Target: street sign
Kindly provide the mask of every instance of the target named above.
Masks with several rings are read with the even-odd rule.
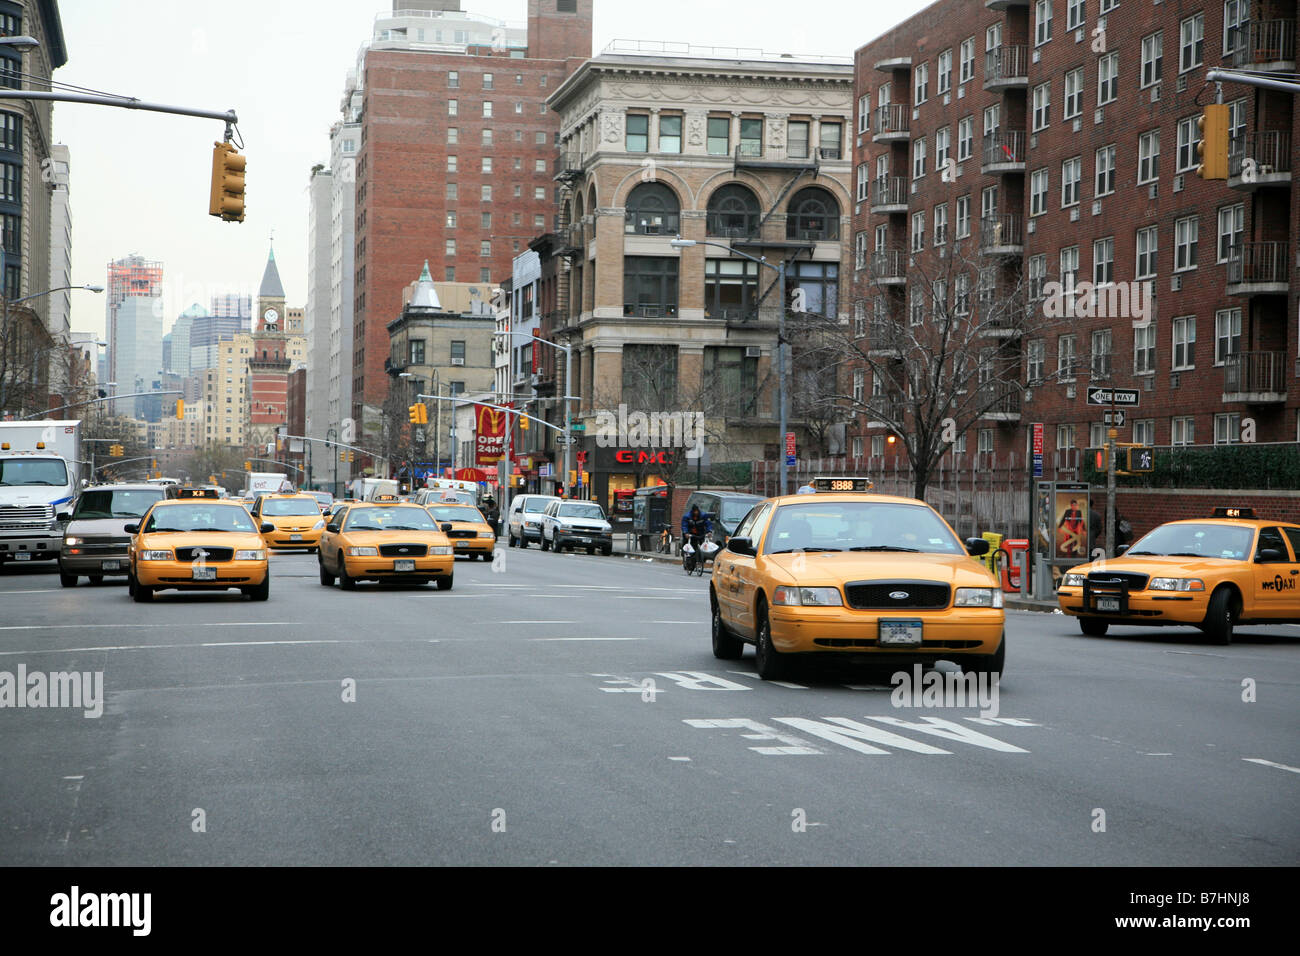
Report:
[[[1108,409],[1103,414],[1103,423],[1107,425],[1119,428],[1125,426],[1126,422],[1126,414],[1124,410],[1118,409],[1112,411]]]
[[[785,449],[787,457],[793,457],[796,453],[796,437],[794,432],[787,432],[785,438]]]
[[[581,432],[586,432],[586,427],[585,423],[573,423],[570,427],[570,431]]]
[[[1138,389],[1113,389],[1099,386],[1087,388],[1087,405],[1103,406],[1112,405],[1134,408],[1139,407],[1140,393]]]
[[[577,439],[570,436],[558,435],[555,440],[559,444],[563,444],[565,445],[577,443]]]
[[[1044,425],[1040,423],[1033,423],[1032,429],[1033,477],[1038,478],[1043,476],[1044,432]]]
[[[787,467],[796,467],[796,455],[786,455],[786,463]]]

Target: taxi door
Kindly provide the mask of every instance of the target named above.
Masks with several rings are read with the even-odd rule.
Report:
[[[743,620],[743,611],[739,598],[739,582],[742,575],[752,570],[755,558],[740,554],[727,548],[719,552],[714,561],[715,567],[713,582],[723,620],[733,632],[749,635]],[[771,506],[763,504],[756,507],[738,526],[734,537],[749,537]],[[761,542],[751,538],[756,549]]]
[[[735,602],[735,630],[751,638],[756,637],[756,621],[754,611],[755,600],[762,583],[758,569],[759,557],[737,554],[732,583],[732,595]],[[757,514],[749,532],[755,551],[761,554],[764,534],[774,507],[765,504]]]
[[[1290,545],[1281,527],[1269,526],[1260,529],[1254,555],[1254,597],[1255,611],[1253,617],[1269,619],[1286,619],[1300,617],[1300,566],[1290,549]],[[1265,560],[1262,553],[1267,550],[1280,552],[1281,558]]]
[[[327,521],[327,525],[321,536],[318,549],[320,562],[327,568],[339,566],[338,559],[340,532],[329,531],[331,527],[341,528],[346,515],[349,509],[345,506]]]

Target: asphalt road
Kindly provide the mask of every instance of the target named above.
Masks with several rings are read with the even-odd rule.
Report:
[[[319,586],[313,555],[275,555],[271,599],[166,593],[147,606],[132,603],[122,583],[63,590],[51,572],[27,568],[0,573],[0,672],[102,671],[104,714],[92,719],[73,709],[0,709],[0,863],[26,865],[424,864],[1295,865],[1300,859],[1300,627],[1246,628],[1230,648],[1205,645],[1195,630],[1121,630],[1103,639],[1085,638],[1062,616],[1010,611],[1007,664],[995,718],[972,708],[898,708],[880,675],[844,668],[801,673],[782,686],[758,681],[750,650],[740,662],[717,661],[710,651],[706,581],[647,561],[546,553],[508,550],[504,569],[462,560],[453,591],[363,586],[356,594]]]

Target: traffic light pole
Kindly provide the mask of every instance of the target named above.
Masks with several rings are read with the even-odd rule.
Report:
[[[1115,413],[1115,389],[1113,385],[1110,390],[1110,418],[1107,435],[1108,439],[1107,471],[1105,549],[1107,557],[1114,557],[1114,536],[1116,521],[1115,511],[1116,507],[1116,473],[1115,462],[1116,440],[1118,432]]]
[[[228,126],[237,125],[238,119],[234,110],[212,111],[147,102],[131,97],[84,94],[53,91],[4,90],[0,92],[0,99],[37,100],[88,104],[164,113],[225,121]]]
[[[1212,69],[1207,72],[1206,77],[1207,82],[1228,82],[1263,88],[1280,90],[1291,93],[1300,92],[1300,82],[1287,81],[1239,73],[1235,71]]]

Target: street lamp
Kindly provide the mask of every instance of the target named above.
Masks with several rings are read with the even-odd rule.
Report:
[[[13,36],[0,38],[0,45],[3,45],[22,48],[34,48],[40,45],[37,39],[28,35]]]
[[[573,441],[570,408],[571,391],[572,346],[564,345],[555,342],[512,330],[501,330],[493,333],[498,336],[525,336],[529,341],[547,345],[565,353],[565,384],[563,397],[565,422],[561,440],[564,445],[564,460],[562,481],[567,489],[567,479],[571,469],[571,458]],[[510,462],[507,460],[507,477],[510,473]]]
[[[714,241],[685,239],[679,236],[669,241],[671,247],[680,250],[699,245],[708,245],[726,249],[729,253],[772,269],[778,273],[780,302],[779,309],[777,353],[778,372],[779,436],[778,442],[779,472],[779,494],[784,495],[788,492],[788,461],[784,445],[787,431],[787,365],[785,352],[786,264],[783,257],[777,266],[767,261],[765,257],[756,257],[737,250],[728,244]]]
[[[8,353],[10,332],[9,313],[11,306],[53,294],[57,292],[71,290],[83,290],[101,294],[104,290],[103,286],[87,284],[61,286],[30,294],[12,300],[3,296],[3,318],[0,322],[0,348],[3,348],[6,359]],[[0,40],[32,40],[31,44],[21,44],[15,43],[9,45],[33,45],[37,42],[29,37],[14,37],[12,38],[0,38]],[[0,380],[0,407],[3,407],[6,399],[4,383]],[[6,377],[10,374],[8,368],[4,368],[3,373]],[[64,347],[71,343],[63,343]]]
[[[414,454],[414,427],[409,429],[410,439],[408,443],[408,487],[413,494],[415,489]],[[407,386],[411,386],[411,381],[414,377],[413,373],[405,371],[398,374],[399,378],[405,380]],[[408,387],[408,399],[410,393]]]

